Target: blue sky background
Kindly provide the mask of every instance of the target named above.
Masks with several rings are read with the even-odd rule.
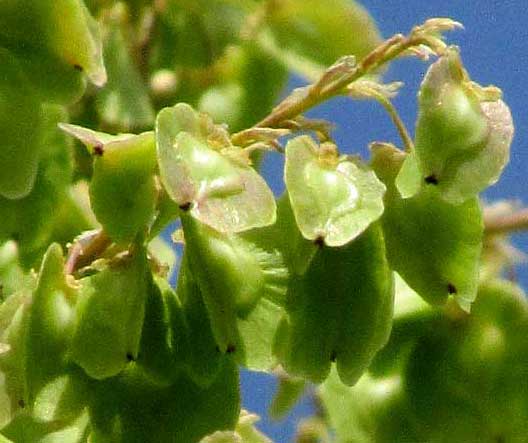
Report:
[[[487,190],[483,197],[491,201],[506,198],[516,198],[528,205],[528,122],[527,118],[528,86],[528,2],[524,0],[451,0],[447,1],[423,0],[389,1],[385,0],[363,0],[362,4],[369,10],[377,22],[384,37],[388,37],[397,32],[407,33],[413,26],[431,17],[451,17],[463,23],[466,29],[448,34],[448,41],[461,47],[462,55],[466,67],[473,79],[482,84],[495,84],[503,90],[505,100],[511,108],[516,128],[515,138],[512,147],[511,161],[498,184]],[[309,114],[314,117],[325,118],[336,123],[335,138],[343,152],[358,152],[368,157],[367,144],[373,140],[399,142],[399,138],[389,119],[380,106],[373,103],[336,99]],[[275,381],[268,375],[243,373],[242,377],[243,399],[244,407],[263,416],[260,426],[276,443],[292,443],[296,424],[301,417],[311,413],[312,406],[306,398],[284,422],[274,423],[267,419],[266,412],[275,388]],[[416,115],[416,91],[428,65],[416,60],[406,59],[392,64],[385,76],[386,81],[405,81],[405,86],[395,103],[410,131],[413,132]],[[283,190],[281,159],[280,155],[269,155],[263,166],[263,172],[270,180],[275,192]],[[518,279],[523,288],[528,289],[528,266],[522,265],[517,270]],[[515,245],[528,253],[528,233],[514,236]],[[299,79],[291,79],[289,88],[300,86]],[[326,1],[320,0],[323,8]]]

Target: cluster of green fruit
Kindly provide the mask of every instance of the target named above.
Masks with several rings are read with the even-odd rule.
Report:
[[[232,131],[249,127],[268,113],[286,82],[289,70],[322,72],[325,66],[344,54],[364,55],[381,41],[377,28],[363,8],[346,0],[331,0],[323,16],[314,13],[316,2],[289,0],[273,5],[255,0],[174,1],[130,0],[126,1],[106,0],[9,0],[0,4],[0,61],[3,67],[0,79],[0,130],[4,147],[0,155],[0,167],[9,173],[0,175],[0,242],[12,239],[18,243],[21,260],[26,268],[38,267],[47,248],[54,240],[64,245],[81,232],[98,226],[88,208],[85,182],[92,178],[92,159],[77,144],[73,145],[57,128],[57,123],[70,121],[88,127],[115,132],[136,132],[152,128],[159,109],[183,101],[211,115],[219,123],[228,123]],[[321,50],[311,51],[316,41]],[[365,35],[357,39],[360,26]]]
[[[504,402],[492,403],[503,368],[509,367],[503,402],[523,379],[522,348],[510,344],[510,326],[491,316],[507,310],[506,316],[524,326],[526,307],[510,287],[487,282],[468,317],[478,289],[484,231],[478,193],[497,180],[507,160],[514,124],[497,88],[484,88],[470,81],[455,48],[444,48],[421,85],[415,145],[403,152],[391,144],[374,144],[371,163],[339,153],[336,145],[318,131],[320,141],[306,135],[290,138],[285,147],[285,194],[277,200],[251,162],[254,149],[279,146],[279,137],[295,133],[307,120],[293,119],[271,127],[255,127],[234,137],[232,131],[247,128],[267,114],[289,65],[314,72],[344,53],[365,54],[379,42],[378,34],[361,7],[335,0],[327,4],[329,20],[317,16],[315,1],[283,0],[276,12],[272,2],[241,1],[187,2],[89,2],[104,26],[104,52],[89,11],[80,0],[46,1],[12,0],[0,6],[0,55],[7,67],[0,92],[0,129],[8,138],[8,148],[0,163],[14,172],[0,182],[1,241],[0,278],[3,286],[0,310],[0,439],[16,443],[223,442],[263,443],[268,440],[253,428],[254,419],[240,411],[238,367],[267,372],[280,365],[291,375],[319,383],[338,436],[348,442],[348,427],[341,427],[340,413],[354,414],[371,395],[369,379],[359,379],[374,361],[373,377],[399,381],[395,408],[414,406],[428,433],[416,438],[442,439],[442,429],[433,427],[436,415],[450,412],[430,407],[424,387],[436,382],[434,396],[461,392],[461,406],[475,415],[483,406],[466,399],[465,388],[444,383],[443,371],[473,371],[490,385],[489,411],[499,411]],[[180,219],[185,247],[175,291],[169,285],[154,240],[169,222]],[[434,305],[460,306],[460,323],[422,305],[412,316],[397,316],[389,345],[394,313],[394,270],[421,298]],[[72,118],[85,125],[124,133],[112,135],[65,122],[65,107],[83,95],[85,74],[95,85],[103,83],[107,73],[110,81],[101,92],[70,108]],[[373,405],[368,427],[358,418],[357,429],[377,440],[388,402]],[[335,84],[339,69],[358,69],[350,59],[332,66],[321,78],[320,90]],[[132,51],[126,37],[142,29],[149,17],[158,24]],[[75,178],[67,139],[56,128],[59,121],[61,129],[82,142],[88,149],[77,148]],[[370,31],[349,42],[334,30],[365,24]],[[88,178],[89,210],[70,184],[82,177]],[[503,415],[490,427],[496,439],[508,437]],[[60,244],[95,226],[98,230],[77,237],[65,258]],[[328,36],[315,62],[307,60],[310,44],[319,44]],[[337,397],[359,381],[358,387],[344,395],[355,407],[341,409]],[[476,366],[485,357],[497,363],[487,372]],[[465,361],[466,350],[477,345],[482,355]],[[293,103],[315,89],[297,91],[285,103]],[[480,423],[492,413],[485,410],[474,425],[488,438]],[[39,72],[46,81],[32,80],[28,72]],[[159,76],[171,73],[172,80],[161,85]],[[388,421],[381,431],[399,433]],[[128,132],[153,126],[155,130],[134,134]],[[429,354],[443,363],[429,365]],[[176,99],[194,103],[170,106]],[[449,425],[458,432],[462,420]],[[527,409],[521,399],[514,407]],[[144,74],[153,82],[150,91]]]
[[[495,442],[526,442],[528,418],[528,389],[525,381],[528,375],[528,364],[526,334],[528,326],[528,305],[525,294],[512,283],[496,279],[482,283],[470,315],[441,313],[421,302],[417,295],[402,283],[397,294],[397,302],[406,308],[396,313],[391,338],[387,346],[380,352],[366,375],[352,388],[342,385],[334,373],[319,389],[331,426],[335,429],[338,442],[392,442],[462,442],[466,443]]]

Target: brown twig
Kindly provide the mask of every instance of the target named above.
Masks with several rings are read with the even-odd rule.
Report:
[[[486,234],[492,235],[499,234],[505,234],[518,231],[528,230],[528,207],[505,215],[484,217],[485,229]]]

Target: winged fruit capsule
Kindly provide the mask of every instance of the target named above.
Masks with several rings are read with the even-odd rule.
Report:
[[[73,281],[68,281],[64,271],[64,260],[61,247],[57,244],[52,244],[44,256],[30,310],[25,342],[26,348],[25,364],[27,395],[26,410],[31,410],[35,419],[45,422],[56,420],[71,420],[79,416],[86,403],[86,391],[82,374],[73,367],[68,357],[74,325],[77,296],[77,287]]]
[[[148,290],[149,272],[144,249],[137,245],[132,251],[107,263],[102,270],[91,276],[79,280],[79,295],[75,313],[75,324],[69,357],[82,368],[91,378],[102,379],[119,374],[131,361],[137,360],[145,311],[145,302]]]
[[[374,22],[366,10],[359,3],[340,0],[331,0],[323,5],[316,0],[286,0],[277,5],[270,12],[269,22],[271,30],[280,46],[320,66],[327,66],[333,63],[339,58],[346,55],[355,55],[358,59],[363,57],[381,43],[381,36]]]
[[[375,223],[353,241],[341,247],[321,246],[314,255],[305,273],[292,278],[288,289],[285,315],[276,334],[275,351],[280,362],[289,374],[305,377],[314,382],[322,382],[328,376],[332,362],[336,362],[337,370],[342,381],[350,385],[355,383],[368,366],[376,353],[386,342],[390,333],[393,305],[393,278],[386,259],[382,232],[379,224]]]
[[[284,295],[287,272],[278,253],[271,253],[261,249],[252,242],[238,235],[221,233],[200,222],[188,214],[182,214],[182,221],[186,245],[186,255],[190,271],[201,293],[209,315],[214,336],[222,352],[229,352],[238,349],[239,354],[244,355],[244,347],[240,328],[252,329],[247,325],[268,310],[273,319],[278,309],[273,307],[273,300]]]
[[[352,387],[347,386],[340,382],[337,374],[334,370],[327,380],[318,389],[319,395],[330,423],[336,433],[336,443],[360,442],[369,443],[415,443],[428,441],[419,432],[408,404],[403,381],[399,374],[395,374],[389,377],[375,378],[367,374],[363,375],[356,385]]]
[[[189,257],[186,252],[183,257],[182,268],[178,282],[178,294],[181,300],[186,322],[188,326],[189,336],[193,344],[188,354],[187,364],[189,377],[201,386],[208,386],[216,377],[223,360],[227,359],[233,359],[248,369],[260,371],[269,371],[275,364],[275,360],[272,354],[272,342],[282,310],[277,301],[284,295],[281,291],[282,286],[276,287],[270,286],[260,298],[253,309],[244,317],[237,315],[235,324],[231,325],[232,331],[239,337],[239,341],[231,343],[223,350],[214,333],[215,322],[221,321],[222,317],[214,318],[214,314],[207,305],[207,300],[201,287],[200,274],[192,274]],[[285,284],[284,268],[280,267],[276,271],[278,278],[273,278],[269,281],[281,285]]]
[[[220,349],[214,336],[209,312],[204,302],[203,296],[195,278],[189,270],[188,257],[184,254],[178,279],[177,293],[180,303],[179,310],[183,313],[190,341],[191,337],[193,345],[189,347],[186,360],[188,375],[195,383],[201,386],[208,386],[215,380],[226,356]],[[181,326],[179,322],[173,321],[171,327],[173,334],[177,334]],[[173,310],[177,306],[173,305]]]
[[[254,228],[270,225],[275,221],[275,201],[271,191],[261,176],[251,167],[247,153],[230,143],[229,133],[223,127],[214,125],[208,116],[195,112],[189,105],[179,104],[171,108],[165,108],[158,115],[156,125],[156,138],[160,178],[168,194],[183,210],[187,210],[192,217],[220,232],[227,233],[241,232]]]
[[[37,173],[40,153],[42,145],[43,126],[44,118],[41,104],[25,74],[16,58],[4,48],[0,48],[0,63],[2,67],[2,75],[0,79],[0,128],[3,148],[0,152],[0,165],[4,171],[10,171],[0,176],[0,196],[10,199],[19,199],[27,195],[33,187]]]
[[[145,228],[154,216],[157,194],[154,176],[156,166],[155,153],[155,141],[153,132],[146,132],[138,135],[128,134],[122,134],[115,136],[93,131],[74,125],[62,124],[61,128],[84,143],[94,157],[93,174],[89,189],[91,205],[98,220],[103,226],[106,232],[114,241],[122,243],[131,242],[140,231]]]
[[[146,375],[152,382],[161,386],[169,386],[180,376],[187,362],[190,350],[188,332],[181,304],[176,294],[164,278],[153,276],[148,282],[145,304],[145,312],[138,355],[136,362],[138,367],[142,369]]]
[[[513,123],[509,108],[500,98],[500,90],[492,87],[484,88],[470,81],[469,77],[462,64],[457,48],[449,48],[446,53],[430,67],[420,89],[419,98],[419,112],[416,128],[415,152],[405,162],[416,162],[421,175],[421,187],[436,187],[444,200],[453,204],[462,204],[496,182],[509,159],[509,149],[513,135]],[[400,189],[404,195],[409,196],[418,191],[418,186],[411,192]]]
[[[238,367],[232,359],[227,359],[222,364],[217,377],[213,383],[206,387],[199,386],[183,374],[168,387],[161,387],[153,384],[139,371],[132,365],[119,375],[96,383],[93,389],[92,401],[89,408],[91,429],[90,441],[96,442],[143,443],[153,443],[170,441],[176,443],[196,443],[208,434],[221,430],[234,430],[240,411]]]
[[[482,247],[483,224],[480,203],[475,197],[459,205],[450,204],[441,197],[439,190],[434,187],[428,187],[412,198],[404,199],[399,194],[394,182],[406,155],[392,146],[379,144],[373,147],[372,165],[377,174],[387,187],[385,198],[385,210],[381,219],[387,250],[387,256],[392,269],[398,272],[410,287],[431,304],[444,304],[449,297],[453,297],[463,309],[468,310],[477,293],[480,256]]]
[[[386,188],[377,178],[373,171],[345,156],[339,156],[335,145],[328,143],[318,146],[309,136],[302,136],[289,141],[286,147],[286,157],[284,179],[295,218],[300,231],[307,240],[320,241],[329,246],[343,246],[361,234],[369,225],[380,217],[383,211],[383,195]]]
[[[528,306],[524,293],[511,282],[497,280],[485,283],[480,289],[470,315],[444,315],[422,336],[409,357],[405,373],[405,385],[413,411],[425,428],[430,429],[432,441],[441,437],[447,440],[454,438],[469,442],[486,441],[521,441],[526,437],[528,419],[527,390],[525,383],[527,372],[526,332],[528,328]]]
[[[45,100],[57,103],[68,104],[79,98],[84,91],[85,85],[82,77],[84,73],[96,86],[102,86],[107,79],[102,56],[102,45],[97,24],[82,0],[21,0],[16,2],[3,2],[0,8],[0,35],[3,45],[19,58],[27,70],[28,77],[37,79],[31,82]]]
[[[4,426],[12,420],[17,414],[22,412],[28,402],[27,382],[25,369],[27,329],[32,293],[30,288],[24,288],[12,294],[0,305],[0,316],[2,320],[1,341],[3,351],[0,355],[0,367],[3,377],[0,394],[6,406],[0,417],[0,425]]]
[[[45,104],[42,108],[42,126],[39,133],[39,148],[37,156],[38,166],[34,184],[30,192],[24,198],[14,199],[0,197],[0,218],[2,222],[0,229],[0,239],[16,239],[20,256],[20,263],[25,268],[38,268],[40,264],[40,259],[51,242],[52,235],[60,230],[57,225],[61,207],[68,197],[67,192],[67,187],[71,181],[72,165],[69,140],[57,127],[58,123],[66,118],[66,111],[61,106]],[[78,221],[77,217],[69,213],[68,221],[71,226],[75,226]],[[35,224],[36,219],[41,221]]]

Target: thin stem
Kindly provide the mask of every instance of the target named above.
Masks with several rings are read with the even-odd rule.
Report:
[[[282,106],[279,104],[278,108],[283,108],[278,112],[273,112],[255,125],[261,127],[279,127],[282,121],[292,119],[323,102],[335,96],[340,94],[347,85],[369,73],[416,44],[413,40],[404,41],[403,35],[396,35],[384,43],[384,44],[373,51],[358,64],[355,69],[327,87],[322,89],[318,81],[310,87],[312,93],[309,92],[304,98],[296,102]]]
[[[523,231],[528,230],[528,208],[525,208],[507,215],[485,217],[485,232],[490,235],[501,234],[505,234],[518,231]]]
[[[388,113],[397,129],[401,139],[404,146],[405,152],[410,153],[414,151],[414,144],[412,138],[411,138],[405,125],[392,102],[387,98],[380,95],[375,97]]]

